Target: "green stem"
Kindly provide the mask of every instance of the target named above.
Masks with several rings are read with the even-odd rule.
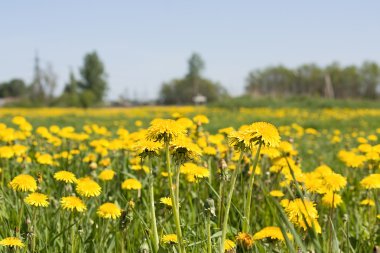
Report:
[[[173,212],[173,216],[176,228],[176,233],[178,241],[179,247],[179,251],[180,253],[184,253],[186,252],[183,244],[182,237],[182,233],[180,225],[180,221],[178,205],[178,201],[176,197],[175,189],[173,189],[174,185],[173,184],[172,174],[170,162],[169,143],[167,142],[165,143],[166,163],[166,168],[168,173],[169,185],[170,193],[173,204],[173,209],[172,207]],[[179,174],[179,169],[178,172]]]
[[[71,253],[75,253],[75,225],[73,225],[71,229]],[[70,223],[73,223],[74,222],[74,218],[73,211],[70,215]]]
[[[332,195],[333,193],[332,203],[330,207],[329,218],[329,241],[328,246],[329,244],[329,248],[328,252],[333,252],[332,249],[332,228],[333,226],[332,221],[333,223],[332,219],[333,217],[334,201],[335,194],[333,191]]]
[[[259,156],[262,144],[262,142],[260,142],[257,150],[255,156],[253,163],[252,170],[249,180],[249,185],[246,202],[244,215],[243,220],[243,232],[249,232],[250,218],[251,201],[252,197],[253,188],[254,180],[254,176],[257,164],[258,164]]]
[[[153,246],[154,252],[158,252],[159,246],[159,240],[157,228],[156,217],[155,213],[154,194],[154,186],[153,169],[152,162],[150,162],[151,168],[150,167],[151,172],[149,184],[149,195],[151,218],[151,223],[152,227],[151,227],[153,235],[152,236]]]
[[[211,227],[210,214],[207,214],[207,225],[206,223],[207,229],[206,227],[207,231],[207,251],[208,253],[212,253],[212,249],[211,234]]]
[[[231,179],[231,183],[227,198],[226,206],[224,216],[222,228],[222,235],[220,245],[220,253],[224,253],[225,248],[224,247],[224,242],[226,238],[228,227],[229,212],[236,181],[238,175],[238,171],[240,170],[242,158],[243,156],[243,151],[241,151],[239,159],[237,168],[234,171]]]

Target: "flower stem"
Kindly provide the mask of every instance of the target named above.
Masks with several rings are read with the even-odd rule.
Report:
[[[153,245],[154,252],[158,252],[159,246],[159,240],[157,228],[156,217],[155,213],[154,194],[154,181],[153,174],[152,170],[153,170],[152,162],[150,161],[151,169],[150,167],[151,173],[149,183],[149,195],[151,218],[151,223],[152,227],[151,227],[153,235],[152,233],[152,237]]]
[[[167,142],[165,143],[166,163],[166,168],[168,172],[169,185],[170,193],[173,204],[173,216],[176,228],[176,233],[178,241],[179,247],[179,251],[180,253],[184,253],[186,252],[183,244],[181,227],[180,225],[180,221],[178,204],[178,200],[176,197],[176,193],[175,189],[173,189],[174,185],[173,184],[172,174],[170,162],[169,143]],[[178,172],[176,173],[179,173],[179,169]]]
[[[238,175],[238,171],[240,170],[241,163],[243,155],[243,151],[241,151],[239,159],[237,168],[234,171],[231,179],[231,183],[227,198],[226,206],[224,216],[222,228],[222,234],[220,246],[220,252],[223,253],[224,253],[225,248],[224,247],[224,242],[226,238],[228,227],[229,210],[230,210],[231,203],[234,190],[236,181]]]
[[[212,253],[212,249],[211,234],[211,225],[210,214],[207,214],[207,224],[206,222],[207,229],[206,227],[207,231],[207,251],[208,253]]]
[[[260,151],[261,150],[262,142],[260,142],[257,150],[255,156],[253,163],[252,170],[249,180],[249,186],[247,195],[246,204],[244,210],[245,210],[244,214],[243,223],[243,229],[242,227],[243,232],[249,232],[250,227],[250,216],[251,202],[253,189],[254,179],[256,167],[258,163]]]

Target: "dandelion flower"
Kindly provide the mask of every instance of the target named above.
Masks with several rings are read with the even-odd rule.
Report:
[[[181,137],[183,138],[178,138],[172,142],[172,155],[177,162],[182,163],[191,160],[196,160],[201,156],[202,152],[202,151],[199,146],[195,144],[189,138]]]
[[[177,235],[175,234],[166,234],[168,235],[163,235],[161,239],[161,241],[165,244],[177,244],[178,242]]]
[[[164,204],[171,207],[173,206],[173,203],[170,197],[161,197],[160,199],[160,203]]]
[[[54,164],[53,157],[49,154],[42,154],[37,156],[37,161],[39,164],[46,165],[52,165]]]
[[[119,207],[112,203],[105,203],[98,208],[97,213],[100,217],[108,219],[117,219],[121,214],[121,210]]]
[[[365,199],[361,201],[360,204],[360,205],[367,206],[375,206],[375,204],[374,200],[370,199]]]
[[[101,188],[98,183],[97,183],[91,179],[87,179],[89,178],[78,181],[78,183],[76,187],[76,191],[82,196],[87,197],[94,197],[99,196],[101,192]]]
[[[62,197],[60,202],[63,209],[73,211],[83,212],[87,209],[85,205],[82,200],[77,197],[73,196],[68,196],[70,197]]]
[[[23,242],[18,238],[14,237],[8,237],[0,241],[0,245],[9,247],[13,248],[16,247],[23,248],[25,246]]]
[[[284,241],[285,239],[280,228],[278,227],[273,226],[269,226],[262,229],[253,235],[253,239],[256,240],[261,240],[267,238],[269,238],[273,240],[277,240]],[[287,233],[287,237],[290,239],[292,239],[292,235],[289,233]]]
[[[361,183],[360,181],[361,186],[367,189],[379,189],[380,187],[380,174],[372,174],[368,176],[361,180]]]
[[[283,197],[284,195],[284,193],[278,190],[274,190],[270,192],[270,195],[274,197]]]
[[[132,178],[130,179],[126,179],[122,184],[122,189],[131,190],[138,190],[142,188],[142,186],[141,182],[136,179]]]
[[[138,155],[142,157],[151,156],[157,156],[162,148],[162,144],[161,143],[149,140],[141,140],[137,142],[132,148]]]
[[[322,203],[325,205],[329,207],[333,207],[332,206],[335,208],[342,203],[343,203],[341,196],[339,194],[332,192],[327,192],[322,198]]]
[[[163,141],[167,143],[177,138],[186,134],[186,129],[184,128],[179,124],[175,121],[170,119],[156,119],[151,122],[151,126],[148,128],[147,133],[147,138],[148,140],[157,141]]]
[[[35,179],[31,176],[27,174],[23,174],[16,176],[9,184],[10,186],[13,190],[26,192],[27,191],[34,192],[37,188],[37,184]]]
[[[193,121],[198,125],[208,124],[209,123],[209,119],[204,115],[199,114],[201,115],[195,115],[197,116],[193,117]]]
[[[285,207],[286,212],[290,221],[294,224],[302,228],[306,231],[307,227],[314,227],[317,233],[321,233],[321,228],[318,222],[318,212],[315,207],[315,203],[309,200],[305,199],[303,200],[297,197],[297,199],[289,201]],[[281,202],[281,204],[285,205],[285,202]],[[306,219],[306,224],[305,222]]]
[[[266,146],[274,147],[278,147],[280,142],[280,136],[278,131],[276,127],[273,125],[269,123],[265,122],[256,122],[249,126],[248,130],[254,138],[254,140],[260,141],[261,142]]]
[[[110,169],[106,169],[102,171],[98,176],[98,178],[104,181],[108,181],[112,180],[115,174],[116,173],[112,170]]]
[[[62,181],[66,183],[75,183],[77,182],[77,178],[76,177],[72,172],[66,171],[62,170],[64,171],[59,171],[54,174],[54,178],[58,181]]]
[[[236,242],[241,246],[246,249],[250,249],[253,245],[254,244],[254,240],[250,234],[243,232],[239,232],[237,236],[236,237]]]
[[[233,249],[236,248],[236,244],[231,240],[227,239],[224,242],[225,253],[226,252],[232,252]]]
[[[31,193],[23,200],[29,205],[30,205],[38,207],[47,207],[49,204],[48,200],[48,196],[44,194],[38,193]]]

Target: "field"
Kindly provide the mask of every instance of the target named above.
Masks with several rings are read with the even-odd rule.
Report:
[[[296,107],[280,108],[164,107],[139,107],[135,108],[51,109],[46,108],[32,109],[0,109],[0,173],[1,178],[0,235],[1,252],[257,252],[372,252],[375,247],[380,246],[380,108],[320,108]]]

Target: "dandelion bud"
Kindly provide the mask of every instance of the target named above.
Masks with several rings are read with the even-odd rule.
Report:
[[[89,166],[91,170],[92,169],[94,170],[97,169],[98,166],[96,162],[91,162]]]
[[[151,252],[149,250],[149,246],[145,240],[144,242],[140,247],[139,252],[142,253],[147,253]]]

